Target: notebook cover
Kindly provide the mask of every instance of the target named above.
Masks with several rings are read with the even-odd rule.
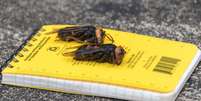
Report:
[[[161,39],[134,33],[118,31],[111,29],[103,29],[114,38],[115,42],[114,44],[123,46],[127,52],[125,56],[121,65],[117,65],[106,63],[101,63],[85,61],[78,61],[72,59],[74,58],[70,56],[66,56],[61,55],[65,52],[71,51],[73,50],[67,50],[68,47],[76,46],[81,44],[74,42],[65,42],[57,40],[57,33],[53,34],[45,34],[53,31],[57,29],[63,28],[72,25],[45,25],[34,35],[30,39],[27,43],[23,45],[18,53],[14,55],[12,60],[6,67],[2,72],[2,74],[17,74],[33,76],[37,76],[54,78],[66,80],[71,80],[91,82],[99,83],[108,84],[126,87],[140,89],[148,90],[156,92],[165,93],[173,91],[176,87],[186,69],[187,69],[198,50],[196,46],[192,44]],[[105,43],[109,43],[109,40],[105,39]]]

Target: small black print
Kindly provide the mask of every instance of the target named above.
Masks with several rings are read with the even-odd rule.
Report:
[[[57,52],[55,51],[59,50],[59,47],[50,47],[49,46],[48,51]]]

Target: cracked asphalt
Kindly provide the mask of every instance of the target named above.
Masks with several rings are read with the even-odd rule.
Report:
[[[88,24],[99,25],[124,31],[134,32],[146,35],[158,37],[173,40],[175,40],[192,43],[196,44],[201,49],[201,0],[0,0],[0,64],[2,65],[5,61],[20,45],[27,36],[37,27],[46,24],[79,24],[84,25]],[[69,101],[121,101],[121,100],[98,97],[80,95],[68,94],[35,89],[18,87],[4,85],[0,84],[0,101],[34,101],[38,100],[51,101],[58,101],[62,100]],[[178,97],[176,101],[200,101],[201,97],[201,64],[199,64],[181,92]]]

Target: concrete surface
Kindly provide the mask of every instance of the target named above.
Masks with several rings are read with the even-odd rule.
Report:
[[[201,0],[0,0],[0,64],[3,64],[4,62],[22,42],[35,27],[45,24],[91,24],[100,25],[106,27],[113,28],[125,31],[136,32],[152,36],[193,43],[200,47],[201,47]],[[67,94],[34,89],[9,86],[0,84],[0,101],[14,101],[12,100],[21,101],[33,101],[37,100],[58,101],[62,100],[71,101],[118,101],[117,99],[113,99],[97,97],[86,96]],[[183,90],[179,95],[176,101],[199,101],[201,98],[201,65],[199,65],[191,77],[186,84]]]

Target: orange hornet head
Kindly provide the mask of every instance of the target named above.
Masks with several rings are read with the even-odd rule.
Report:
[[[118,65],[120,65],[126,52],[123,48],[124,47],[119,46],[117,48],[116,46],[115,53],[115,63]]]
[[[105,33],[102,29],[101,27],[96,27],[96,33],[97,41],[99,45],[103,43],[103,41]]]

